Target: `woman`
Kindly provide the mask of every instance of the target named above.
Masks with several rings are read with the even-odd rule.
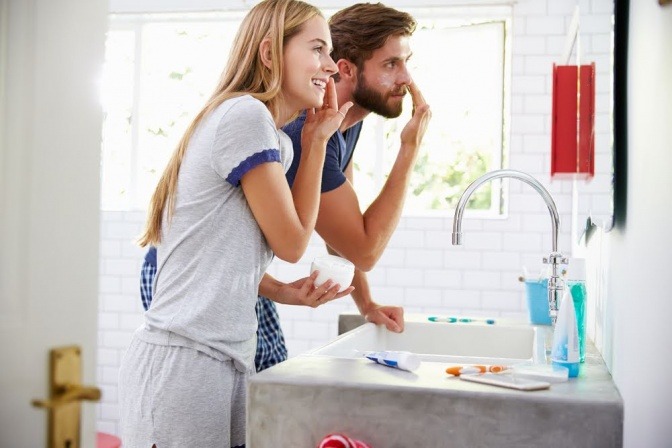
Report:
[[[145,323],[135,334],[120,369],[120,409],[124,447],[227,447],[245,444],[245,382],[253,368],[256,322],[254,306],[258,292],[283,303],[315,306],[350,293],[351,288],[338,295],[339,286],[328,283],[315,289],[313,276],[285,285],[264,273],[274,253],[285,261],[296,262],[305,251],[316,221],[326,141],[336,131],[351,103],[338,108],[332,76],[337,69],[329,54],[331,41],[327,24],[317,8],[296,0],[265,0],[252,9],[241,24],[229,60],[215,93],[187,130],[161,178],[151,202],[147,226],[140,245],[158,245],[157,281],[152,307],[145,315]],[[292,143],[279,128],[307,108],[307,121],[301,138],[305,145],[294,185],[290,191],[284,175],[292,160]]]

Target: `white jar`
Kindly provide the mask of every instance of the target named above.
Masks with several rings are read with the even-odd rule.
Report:
[[[323,255],[315,258],[311,265],[311,274],[316,270],[320,271],[314,285],[318,287],[328,280],[332,280],[336,284],[340,284],[340,293],[349,287],[353,280],[355,267],[354,264],[344,258],[332,255]]]

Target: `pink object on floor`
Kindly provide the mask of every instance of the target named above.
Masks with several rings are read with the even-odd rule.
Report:
[[[117,437],[113,435],[105,433],[99,432],[96,435],[96,448],[121,448],[121,440]]]
[[[342,434],[329,434],[324,438],[318,446],[318,448],[372,448],[367,444],[358,440],[352,439]]]

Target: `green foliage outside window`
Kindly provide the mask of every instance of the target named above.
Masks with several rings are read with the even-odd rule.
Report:
[[[468,185],[487,171],[490,164],[488,155],[477,151],[471,152],[459,151],[456,158],[450,163],[435,164],[430,162],[429,154],[425,152],[419,156],[413,171],[413,176],[411,182],[411,193],[415,196],[427,196],[429,203],[425,205],[430,209],[436,209],[455,208],[460,197]],[[469,209],[489,210],[492,202],[492,185],[488,183],[477,190],[470,198],[467,205]]]

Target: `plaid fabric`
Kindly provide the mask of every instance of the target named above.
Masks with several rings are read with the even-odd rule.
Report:
[[[258,321],[257,338],[257,345],[255,357],[255,365],[257,372],[261,371],[288,359],[284,336],[280,326],[279,317],[274,302],[259,295],[255,309]],[[153,285],[157,270],[156,255],[156,249],[152,246],[145,257],[141,271],[140,289],[143,308],[148,311],[153,295]]]
[[[280,325],[278,313],[274,302],[262,296],[259,295],[256,306],[256,312],[258,321],[257,338],[257,346],[255,358],[255,364],[257,372],[264,370],[286,360],[287,360],[287,351],[283,333]]]
[[[142,304],[145,311],[148,310],[152,300],[153,292],[153,284],[157,269],[156,254],[156,248],[151,246],[145,257],[143,263],[141,270],[140,285],[140,289]]]

